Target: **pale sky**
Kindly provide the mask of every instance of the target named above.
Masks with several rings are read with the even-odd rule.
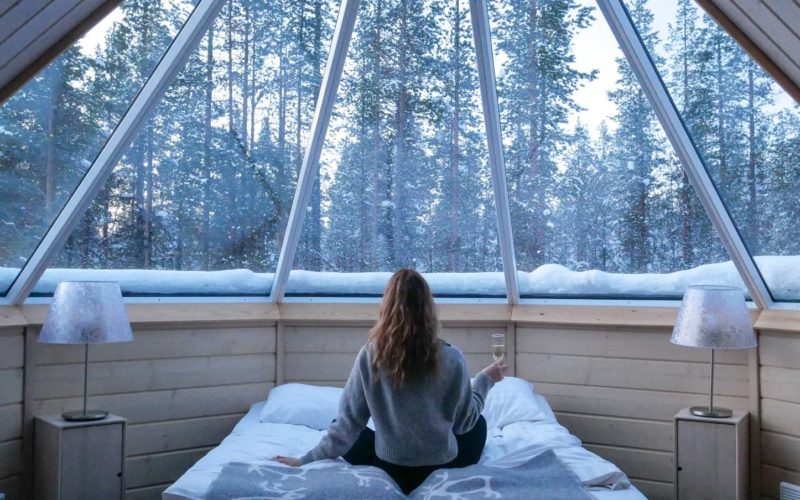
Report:
[[[113,10],[104,18],[100,21],[85,35],[79,41],[81,51],[85,56],[95,56],[97,47],[105,45],[105,39],[108,33],[111,29],[114,23],[122,21],[122,9],[118,7]]]
[[[581,5],[594,6],[594,20],[590,26],[578,33],[574,40],[575,68],[581,71],[588,72],[594,69],[598,70],[597,79],[588,83],[575,94],[575,101],[586,110],[571,117],[571,126],[579,118],[588,128],[593,137],[597,138],[597,130],[601,122],[608,119],[616,114],[616,106],[609,100],[608,92],[614,89],[618,76],[616,58],[622,56],[622,52],[603,16],[594,0],[580,0]],[[673,22],[674,13],[677,9],[675,0],[650,1],[649,7],[654,13],[654,25],[662,41],[666,39],[669,23]]]
[[[105,46],[105,38],[115,23],[119,22],[123,19],[122,9],[118,7],[113,10],[104,18],[100,21],[85,35],[81,38],[79,42],[81,50],[86,56],[95,56],[97,46]],[[173,12],[178,9],[183,12],[182,16],[183,20],[187,17],[192,7],[188,0],[170,0],[171,5],[166,7],[168,10]]]
[[[616,58],[623,54],[594,0],[579,0],[579,4],[595,7],[594,14],[595,19],[588,27],[577,34],[574,40],[575,68],[586,72],[598,70],[597,78],[577,91],[574,96],[576,102],[586,110],[579,113],[573,113],[570,119],[570,127],[579,119],[587,126],[591,134],[596,138],[598,127],[603,120],[608,120],[616,114],[616,106],[609,100],[608,92],[614,88],[618,76]],[[103,45],[106,35],[114,23],[120,21],[122,17],[121,9],[117,8],[95,26],[80,42],[81,50],[89,56],[94,55],[97,47]],[[654,14],[654,27],[658,32],[663,45],[668,33],[668,24],[673,22],[677,6],[677,0],[650,0],[648,6]],[[779,91],[776,96],[776,108],[792,105],[792,101],[785,92]],[[187,0],[171,0],[186,9]],[[496,66],[499,73],[503,61],[497,61]]]

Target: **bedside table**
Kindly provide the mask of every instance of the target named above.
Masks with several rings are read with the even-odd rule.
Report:
[[[48,415],[35,418],[34,431],[34,498],[44,500],[112,500],[124,498],[124,442],[126,419],[111,414],[104,419],[92,421],[66,421],[59,415]]]
[[[748,495],[748,426],[749,416],[747,412],[734,410],[731,418],[709,418],[692,415],[688,408],[683,408],[675,417],[675,481],[676,495],[678,499],[718,500],[729,499],[746,499]]]

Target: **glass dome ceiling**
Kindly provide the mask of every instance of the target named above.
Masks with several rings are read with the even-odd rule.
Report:
[[[437,297],[460,300],[679,299],[688,284],[715,283],[740,286],[759,307],[800,300],[800,240],[793,236],[800,214],[796,180],[800,163],[800,108],[718,25],[690,0],[589,0],[532,2],[514,0],[322,0],[282,4],[257,0],[129,0],[0,106],[0,293],[5,304],[51,294],[58,280],[90,279],[119,280],[125,296],[261,296],[265,300],[379,297],[390,271],[406,265],[425,273]]]

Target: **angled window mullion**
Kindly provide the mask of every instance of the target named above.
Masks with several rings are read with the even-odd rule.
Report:
[[[341,6],[325,71],[311,127],[310,135],[301,167],[294,198],[292,203],[270,295],[273,304],[281,302],[286,290],[289,276],[301,234],[307,206],[308,206],[314,181],[318,175],[320,157],[348,50],[357,14],[359,0],[343,0]]]
[[[508,193],[506,181],[499,110],[488,16],[488,8],[485,0],[470,0],[470,10],[476,54],[483,112],[487,138],[488,151],[498,224],[498,233],[504,272],[508,302],[516,305],[520,300],[518,280],[514,250]]]
[[[52,258],[68,238],[78,221],[102,187],[133,137],[139,130],[187,60],[192,51],[206,32],[217,13],[226,0],[200,0],[188,18],[117,126],[111,134],[87,172],[22,270],[6,296],[6,302],[17,305],[24,301],[48,266]]]
[[[711,179],[682,119],[621,0],[597,0],[598,5],[638,79],[681,162],[693,187],[712,222],[756,305],[760,308],[769,308],[773,301],[766,285],[734,224],[732,219]]]

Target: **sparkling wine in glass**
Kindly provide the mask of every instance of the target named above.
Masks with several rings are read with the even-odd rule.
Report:
[[[501,333],[491,334],[491,351],[494,361],[498,362],[502,361],[505,357],[506,352],[505,345],[505,334]]]

